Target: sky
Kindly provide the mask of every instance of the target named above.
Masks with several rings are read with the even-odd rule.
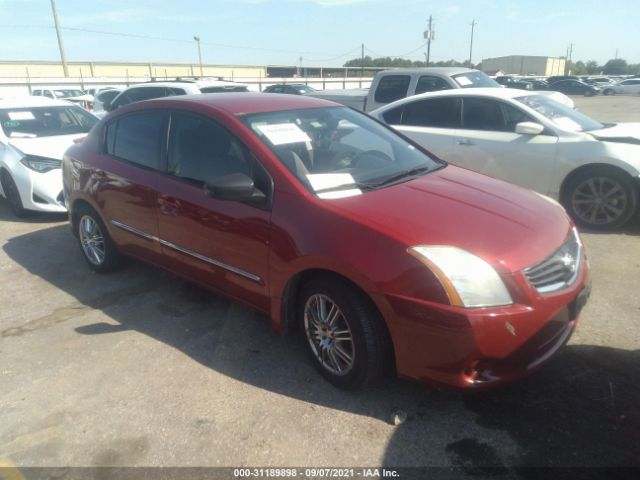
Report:
[[[431,14],[436,37],[431,46],[431,59],[435,61],[452,59],[463,61],[469,58],[471,23],[475,19],[473,64],[485,58],[509,55],[564,56],[572,43],[572,60],[595,60],[601,64],[617,55],[631,63],[640,63],[640,14],[636,0],[617,0],[609,3],[597,0],[474,0],[469,1],[385,0],[56,0],[67,61],[129,61],[198,63],[195,35],[200,36],[203,63],[250,65],[291,65],[300,63],[307,66],[340,66],[347,60],[360,57],[362,43],[368,56],[398,56],[424,61],[426,49],[423,35]],[[0,0],[0,60],[60,60],[55,32],[50,0]]]

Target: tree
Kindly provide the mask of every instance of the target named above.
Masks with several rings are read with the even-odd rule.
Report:
[[[573,75],[584,75],[588,73],[588,71],[586,66],[583,61],[578,61],[570,64],[570,69]]]
[[[360,58],[355,58],[348,61],[342,66],[352,68],[358,68],[362,67],[364,62],[364,67],[375,67],[379,68],[392,67],[426,67],[426,61],[413,61],[409,59],[386,57],[373,58],[369,56],[365,56],[364,59]],[[430,62],[430,66],[468,66],[468,62],[460,62],[453,60]]]
[[[609,75],[613,74],[614,75],[626,74],[628,66],[626,60],[622,59],[612,59],[607,61],[603,68],[604,73]]]
[[[602,69],[602,67],[594,60],[590,60],[585,63],[586,69],[588,74],[597,74],[601,73]]]

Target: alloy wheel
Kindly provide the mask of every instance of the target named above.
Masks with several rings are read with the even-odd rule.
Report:
[[[105,259],[105,243],[103,234],[101,229],[97,222],[89,215],[85,215],[80,219],[79,230],[80,242],[84,253],[89,262],[97,266],[101,266]]]
[[[314,294],[308,298],[304,308],[304,326],[307,339],[316,358],[325,369],[335,375],[342,376],[347,374],[353,369],[355,357],[355,347],[351,330],[346,317],[336,303],[327,296],[322,294]]]
[[[613,224],[625,213],[629,200],[628,194],[625,186],[615,179],[610,177],[602,176],[596,176],[585,180],[577,185],[573,191],[571,198],[571,202],[573,210],[580,220],[586,224],[595,225],[602,225]]]

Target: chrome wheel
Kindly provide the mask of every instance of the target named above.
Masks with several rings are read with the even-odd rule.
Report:
[[[355,347],[352,333],[346,318],[339,307],[328,296],[321,294],[314,294],[308,298],[304,308],[304,326],[307,339],[316,358],[325,369],[333,374],[341,376],[347,374],[353,369],[355,356]]]
[[[583,223],[593,225],[605,225],[612,224],[619,220],[626,212],[630,200],[627,190],[624,185],[614,178],[603,176],[596,176],[583,181],[576,186],[571,196],[571,202],[572,208],[575,213]]]
[[[79,230],[80,242],[84,253],[89,262],[97,266],[102,265],[105,259],[105,241],[100,227],[96,221],[89,215],[85,215],[80,219],[79,226]]]

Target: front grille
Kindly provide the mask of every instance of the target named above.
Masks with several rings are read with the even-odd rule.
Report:
[[[538,292],[545,293],[556,291],[567,287],[573,283],[577,277],[580,266],[582,245],[575,227],[572,233],[565,243],[561,247],[548,257],[540,262],[524,270],[524,273],[529,282],[535,287]]]

